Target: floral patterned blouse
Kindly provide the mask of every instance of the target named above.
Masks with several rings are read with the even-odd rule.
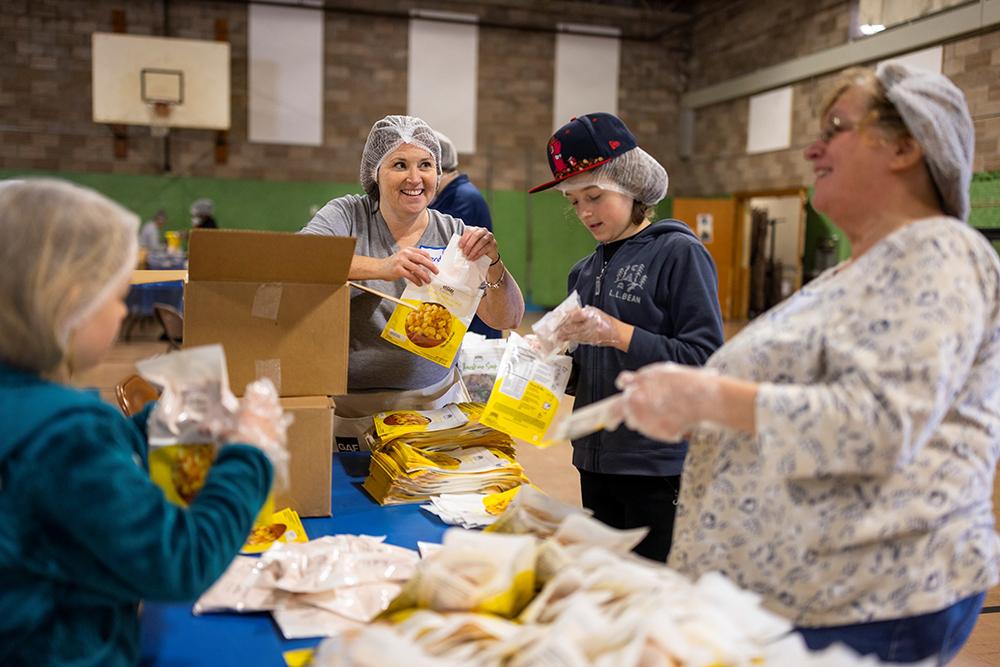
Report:
[[[894,232],[853,262],[831,269],[749,325],[711,358],[707,365],[721,373],[761,383],[756,405],[756,437],[715,426],[700,427],[692,439],[684,472],[670,565],[692,576],[718,569],[743,587],[763,595],[769,608],[804,626],[830,626],[904,617],[935,611],[998,583],[1000,541],[994,527],[991,492],[1000,449],[1000,262],[995,251],[978,232],[950,217],[922,219]]]

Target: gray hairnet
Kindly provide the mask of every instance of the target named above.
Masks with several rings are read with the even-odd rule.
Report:
[[[605,164],[560,182],[554,187],[563,192],[594,186],[621,193],[650,206],[657,204],[665,197],[668,186],[668,175],[663,166],[650,155],[637,146]]]
[[[458,169],[458,154],[452,141],[447,136],[440,132],[434,131],[439,141],[441,152],[441,169],[444,171],[452,171]]]
[[[90,316],[127,277],[136,264],[138,217],[94,191],[58,180],[30,179],[0,187],[0,263],[4,268],[0,276],[0,359],[9,364],[38,373],[50,373],[66,365],[69,344],[73,331]]]
[[[886,96],[898,111],[910,133],[921,146],[932,178],[939,192],[945,213],[966,222],[970,208],[969,197],[974,149],[974,127],[964,94],[946,76],[890,60],[880,64],[876,70],[876,77],[886,91]]]
[[[190,209],[190,215],[195,216],[212,216],[214,209],[214,203],[212,199],[208,198],[199,198],[192,203]]]
[[[368,136],[361,159],[360,180],[365,192],[376,201],[379,197],[377,178],[379,168],[385,157],[403,144],[410,144],[426,150],[434,158],[437,174],[441,175],[441,148],[434,130],[425,122],[417,117],[398,115],[388,115],[374,124]]]

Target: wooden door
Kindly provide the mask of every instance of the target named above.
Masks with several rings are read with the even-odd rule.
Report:
[[[719,290],[719,300],[723,319],[731,319],[733,315],[733,280],[737,264],[736,206],[734,198],[678,198],[673,200],[673,217],[684,222],[698,234],[715,262],[718,276]]]

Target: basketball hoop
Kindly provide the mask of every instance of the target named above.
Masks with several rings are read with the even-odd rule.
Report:
[[[150,131],[152,137],[157,138],[165,137],[169,132],[170,128],[169,123],[174,104],[172,102],[160,101],[147,101],[146,104],[148,112]]]

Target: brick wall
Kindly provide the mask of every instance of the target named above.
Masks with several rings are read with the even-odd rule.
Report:
[[[351,1],[364,15],[330,11],[324,16],[326,41],[324,143],[321,148],[247,143],[247,10],[242,2],[172,0],[165,18],[160,0],[0,0],[0,33],[14,37],[0,42],[0,167],[152,174],[163,169],[163,142],[149,137],[147,128],[129,127],[129,153],[123,161],[113,158],[110,128],[91,122],[90,33],[111,30],[112,10],[125,9],[128,33],[162,34],[165,19],[170,36],[213,39],[217,19],[227,21],[232,49],[232,124],[227,165],[214,164],[214,131],[174,130],[170,140],[173,174],[278,180],[356,182],[359,153],[372,122],[388,113],[405,113],[408,21],[393,16],[416,6],[416,0]],[[825,76],[795,84],[791,149],[750,156],[745,154],[748,103],[745,98],[703,108],[696,112],[694,153],[686,161],[677,158],[679,94],[847,41],[852,0],[699,0],[689,27],[650,41],[622,40],[619,111],[645,148],[666,165],[675,197],[802,186],[813,179],[801,153],[818,130],[815,109],[833,77]],[[463,157],[462,167],[485,189],[522,191],[547,177],[544,146],[551,128],[554,34],[536,29],[561,20],[617,25],[626,33],[655,32],[656,24],[626,7],[555,0],[544,5],[524,0],[439,1],[433,8],[478,13],[481,19],[477,154]],[[1000,170],[1000,30],[946,44],[944,69],[968,95],[978,134],[976,171]],[[495,27],[499,23],[517,23],[528,30]]]
[[[846,0],[817,0],[808,4],[792,0],[774,0],[764,3],[747,0],[704,0],[698,4],[692,35],[691,90],[713,84],[846,42],[852,3]],[[674,173],[672,192],[691,196],[790,188],[812,184],[811,168],[801,154],[818,132],[817,110],[837,75],[832,74],[793,84],[793,113],[790,149],[748,156],[745,151],[749,105],[747,97],[696,110],[694,152]],[[945,43],[943,71],[966,93],[977,132],[975,171],[1000,171],[1000,30]]]
[[[169,36],[213,40],[216,20],[226,20],[231,44],[232,121],[227,165],[214,164],[215,131],[173,130],[169,136],[172,172],[180,175],[283,180],[357,182],[359,156],[371,124],[385,114],[406,112],[408,21],[403,16],[416,0],[340,2],[341,7],[354,5],[364,14],[330,11],[325,14],[324,146],[318,147],[254,144],[247,142],[247,12],[245,3],[172,0],[164,22],[160,0],[95,0],[85,3],[72,0],[0,0],[0,31],[15,38],[0,41],[0,165],[12,168],[159,174],[163,164],[163,141],[151,138],[145,127],[130,127],[127,159],[114,159],[110,128],[91,122],[91,88],[90,33],[112,30],[112,11],[126,10],[127,33],[162,34],[165,21]],[[477,154],[463,158],[462,166],[484,189],[523,190],[548,176],[543,148],[551,130],[554,34],[534,29],[504,29],[487,24],[514,23],[530,28],[554,25],[557,19],[613,25],[634,33],[637,10],[578,2],[552,2],[542,11],[532,2],[486,0],[476,3],[440,0],[435,9],[478,13],[484,23],[480,30]],[[648,150],[669,165],[674,148],[677,101],[684,80],[677,72],[685,63],[670,58],[677,46],[677,37],[669,41],[623,41],[620,110]]]

